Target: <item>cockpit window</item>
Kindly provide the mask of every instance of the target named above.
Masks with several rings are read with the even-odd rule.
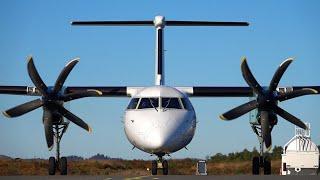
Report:
[[[139,101],[139,98],[132,98],[127,108],[128,109],[136,109],[137,105]]]
[[[166,108],[181,109],[182,109],[181,105],[178,98],[163,98],[161,99],[162,107],[162,108],[166,109]]]
[[[159,106],[159,98],[141,98],[141,101],[140,101],[138,109],[153,108],[155,108],[157,111],[157,109]]]
[[[187,110],[191,110],[194,108],[190,105],[192,104],[185,98],[181,98],[182,103],[185,109]]]

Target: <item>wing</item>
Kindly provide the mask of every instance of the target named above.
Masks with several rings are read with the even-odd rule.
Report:
[[[224,87],[218,86],[190,86],[188,87],[174,87],[177,89],[187,95],[191,97],[250,97],[254,96],[253,90],[249,87],[240,87],[232,86],[234,87],[228,86]],[[93,94],[87,97],[131,97],[137,93],[145,87],[113,86],[69,86],[65,88],[65,94],[77,93],[86,92],[89,90],[97,90],[103,93],[101,94]],[[38,89],[36,87],[22,86],[0,86],[0,94],[20,95],[33,96],[41,96]],[[285,92],[289,92],[303,89],[307,88],[314,89],[320,92],[320,86],[294,86],[292,87],[278,87],[277,90],[280,94]]]
[[[97,90],[101,92],[101,94],[97,93],[93,93],[85,97],[130,97],[137,93],[140,90],[144,88],[145,87],[137,87],[117,86],[68,86],[70,87],[65,87],[64,92],[64,94],[80,94],[84,92],[87,92],[91,90]],[[39,91],[36,87],[22,86],[0,86],[0,94],[18,95],[35,96],[41,96],[40,92]]]
[[[254,96],[254,91],[249,87],[231,87],[205,86],[195,86],[191,87],[176,87],[178,90],[186,94],[187,96],[192,97],[250,97]],[[320,86],[295,86],[291,87],[278,87],[277,90],[279,94],[287,92],[292,92],[294,91],[303,89],[308,88],[314,89],[318,91],[319,94],[320,90]]]
[[[137,87],[119,86],[69,86],[71,87],[66,87],[65,92],[66,90],[66,94],[71,93],[78,93],[87,91],[91,89],[97,90],[101,92],[103,93],[101,95],[97,95],[94,97],[130,97],[134,95],[142,89],[145,87]]]
[[[35,91],[37,90],[33,87],[23,86],[0,86],[0,94],[4,94],[19,95],[40,95]]]
[[[249,97],[253,96],[253,92],[251,88],[249,87],[228,87],[208,86],[194,86],[192,87],[177,87],[175,88],[187,95],[187,96],[192,97]]]

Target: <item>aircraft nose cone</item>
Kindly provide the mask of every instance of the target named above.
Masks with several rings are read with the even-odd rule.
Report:
[[[194,120],[186,111],[175,111],[170,111],[160,112],[154,111],[146,112],[139,114],[134,117],[127,118],[126,124],[125,128],[126,134],[130,142],[136,147],[141,150],[152,154],[159,153],[170,153],[175,152],[180,149],[186,146],[191,140],[194,134],[195,126],[193,126]],[[131,119],[135,119],[135,122],[130,121]]]
[[[153,130],[150,134],[149,139],[150,137],[150,148],[155,150],[159,150],[163,149],[169,139],[167,134],[162,134],[164,133],[160,130],[162,129],[157,129]]]

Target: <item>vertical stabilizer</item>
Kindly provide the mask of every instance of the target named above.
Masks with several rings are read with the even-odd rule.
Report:
[[[162,16],[156,16],[154,20],[154,24],[156,29],[156,40],[155,59],[155,85],[164,85],[165,81],[164,74],[164,34],[165,18]]]

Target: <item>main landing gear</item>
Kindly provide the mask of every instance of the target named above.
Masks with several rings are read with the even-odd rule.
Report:
[[[67,158],[65,157],[61,157],[60,159],[60,143],[61,139],[67,128],[69,123],[65,122],[61,123],[63,124],[54,124],[53,130],[56,144],[56,157],[50,157],[49,160],[49,166],[48,171],[49,175],[55,175],[55,174],[57,170],[61,172],[59,173],[62,175],[67,175]]]
[[[156,160],[152,161],[152,165],[151,172],[152,175],[157,175],[158,171],[158,169],[161,170],[162,168],[162,174],[164,175],[168,175],[168,161],[163,159],[164,154],[158,154],[157,157],[158,155],[158,160]]]
[[[260,168],[263,168],[264,174],[265,175],[270,175],[271,173],[271,162],[268,157],[258,156],[254,157],[253,156],[252,163],[252,174],[255,175],[259,175],[260,173]]]
[[[252,162],[252,174],[255,175],[259,175],[260,173],[260,168],[263,168],[263,174],[266,175],[270,175],[271,173],[271,161],[269,157],[265,155],[264,150],[264,144],[261,131],[261,125],[259,124],[250,123],[253,130],[257,136],[259,141],[260,149],[259,156],[257,156],[253,157]],[[271,131],[273,127],[273,125],[270,130]]]

